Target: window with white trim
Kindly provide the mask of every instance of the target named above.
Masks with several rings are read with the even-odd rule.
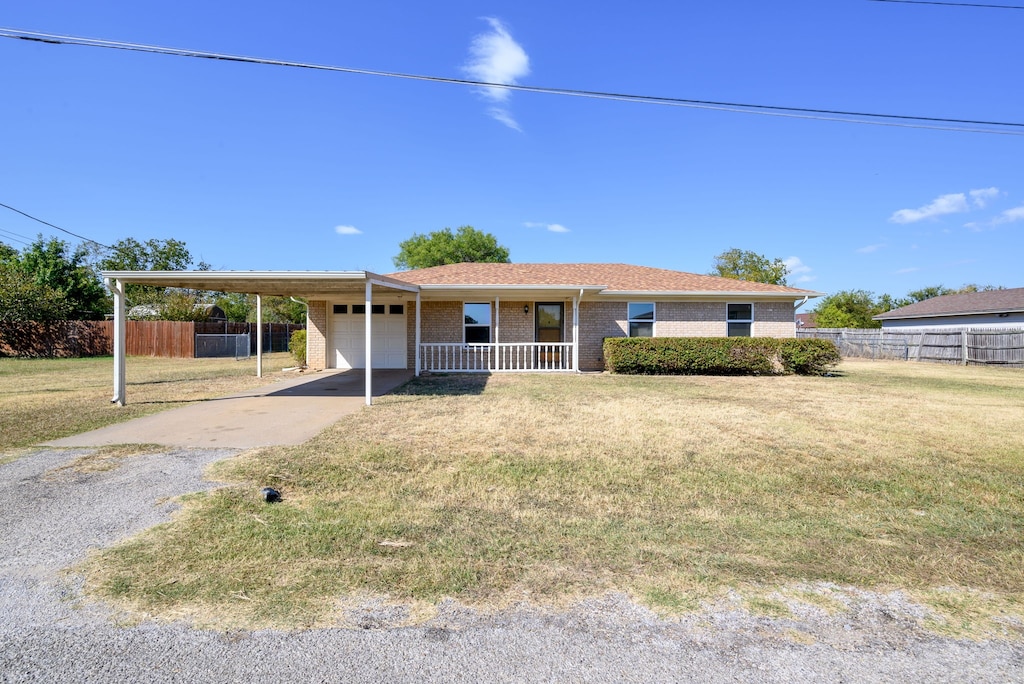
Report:
[[[473,303],[465,302],[464,307],[464,340],[466,344],[487,344],[491,342],[491,303]]]
[[[727,303],[727,335],[730,337],[751,337],[753,318],[753,303]]]
[[[654,337],[655,312],[655,304],[652,302],[630,302],[628,305],[628,325],[630,337]]]

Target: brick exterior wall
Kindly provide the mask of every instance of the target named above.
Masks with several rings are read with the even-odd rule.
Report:
[[[327,367],[327,356],[328,306],[325,300],[310,300],[308,304],[307,341],[307,366],[311,369],[322,370]]]
[[[603,340],[607,337],[623,337],[628,335],[627,301],[580,302],[579,317],[580,332],[579,349],[579,368],[584,371],[603,370]],[[727,335],[726,302],[656,302],[655,334],[660,337],[721,337]],[[461,343],[463,339],[463,301],[422,301],[421,306],[421,343]],[[500,326],[499,339],[501,343],[533,342],[535,335],[535,301],[500,301],[500,317],[495,318],[492,306],[492,326],[496,319]],[[794,311],[791,301],[755,302],[752,335],[759,337],[795,337]],[[307,343],[307,362],[310,368],[322,369],[328,366],[328,302],[321,300],[309,301],[309,321]],[[408,368],[415,368],[415,300],[406,303]],[[573,338],[572,319],[572,300],[564,300],[564,341],[571,342]],[[523,314],[523,306],[529,306],[529,314]]]
[[[727,335],[726,302],[655,302],[655,335],[659,337],[723,337]],[[580,356],[579,365],[581,370],[600,370],[604,368],[603,341],[605,337],[624,337],[628,335],[628,301],[601,302],[583,301],[580,306]],[[794,309],[790,301],[775,302],[755,302],[752,335],[758,337],[795,337]],[[571,339],[571,332],[566,339]]]

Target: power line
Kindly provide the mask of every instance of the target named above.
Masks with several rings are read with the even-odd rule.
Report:
[[[31,238],[5,229],[0,229],[0,238],[20,243],[26,245],[31,244]]]
[[[869,1],[911,4],[936,5],[943,6],[966,7],[1001,9],[1024,10],[1024,6],[997,5],[989,4],[950,2],[941,2],[933,0],[871,0]]]
[[[207,59],[413,80],[486,88],[639,103],[806,119],[939,130],[1010,135],[1024,135],[1024,123],[906,115],[713,101],[560,88],[495,83],[462,79],[269,59],[106,40],[33,32],[0,27],[0,37],[19,39],[48,44],[73,45]],[[968,128],[964,126],[983,126],[995,128]]]
[[[13,207],[0,202],[0,206],[15,212],[32,220],[65,233],[107,249],[113,249],[108,246],[91,239],[75,233],[33,216]]]

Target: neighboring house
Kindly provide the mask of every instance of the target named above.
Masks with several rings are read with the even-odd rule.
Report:
[[[603,341],[606,337],[641,336],[676,337],[699,336],[795,337],[794,303],[820,294],[807,290],[624,264],[554,264],[462,263],[390,274],[384,277],[413,287],[376,298],[373,368],[412,368],[431,371],[596,370],[604,368]],[[365,367],[365,302],[358,298],[310,299],[307,364],[317,368]]]
[[[881,321],[883,330],[918,331],[930,329],[956,330],[979,329],[1009,329],[1024,328],[1024,288],[1015,288],[939,296],[928,299],[875,316],[874,320]]]
[[[608,337],[642,336],[673,337],[704,336],[795,337],[795,308],[821,292],[626,264],[560,264],[463,263],[383,275],[362,271],[297,272],[293,271],[200,271],[184,272],[112,271],[102,273],[115,301],[115,403],[124,404],[124,286],[129,283],[200,290],[257,294],[257,309],[263,295],[300,296],[307,299],[307,365],[313,369],[340,368],[405,369],[417,372],[584,371],[604,369],[603,340]],[[371,373],[366,373],[366,402],[371,403]],[[257,373],[262,373],[262,357],[257,353]]]
[[[816,320],[816,313],[804,313],[800,314],[798,313],[795,317],[795,322],[797,330],[805,330],[814,329],[817,327]]]

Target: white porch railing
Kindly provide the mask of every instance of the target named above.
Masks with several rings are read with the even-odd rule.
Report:
[[[422,371],[447,372],[531,372],[572,371],[574,367],[572,357],[573,343],[510,343],[488,344],[460,344],[422,343],[420,347],[420,362]]]

